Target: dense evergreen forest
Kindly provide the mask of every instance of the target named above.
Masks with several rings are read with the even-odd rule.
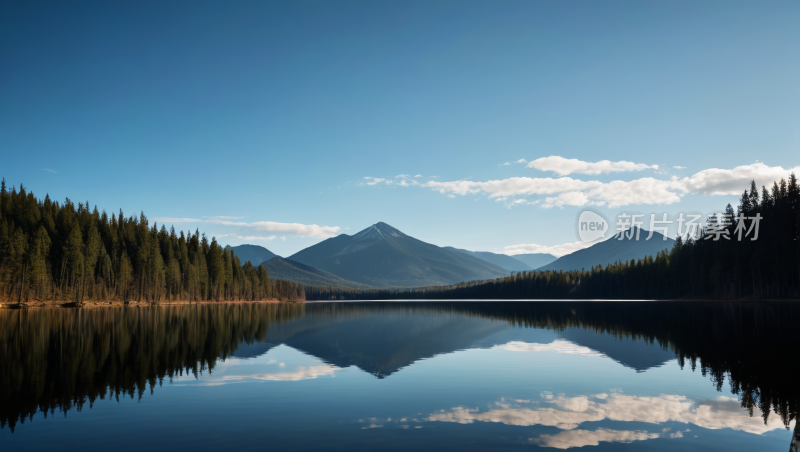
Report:
[[[235,255],[198,231],[186,233],[149,223],[145,215],[125,217],[122,211],[115,215],[91,209],[88,202],[75,204],[68,199],[61,205],[48,197],[39,200],[21,184],[18,190],[13,186],[9,192],[4,179],[0,188],[0,299],[21,303],[33,300],[54,300],[79,303],[89,300],[104,301],[133,301],[152,303],[180,300],[199,301],[261,300],[275,298],[283,300],[304,300],[302,285],[289,281],[271,280],[265,268],[248,262],[243,265]]]
[[[305,286],[305,293],[308,300],[353,299],[662,299],[687,298],[720,299],[796,299],[800,296],[800,189],[795,175],[791,174],[787,180],[782,179],[769,189],[764,186],[759,190],[754,182],[743,193],[737,211],[729,204],[721,215],[710,217],[700,233],[677,238],[673,248],[645,258],[581,271],[520,272],[508,277],[491,280],[466,282],[454,285],[401,289],[357,289],[339,286]],[[756,228],[751,229],[757,215],[761,217],[758,227],[758,240],[753,240]]]

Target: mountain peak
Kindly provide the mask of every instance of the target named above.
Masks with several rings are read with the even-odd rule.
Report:
[[[359,232],[353,236],[353,239],[358,240],[383,240],[389,237],[402,237],[406,235],[384,222],[379,222]]]

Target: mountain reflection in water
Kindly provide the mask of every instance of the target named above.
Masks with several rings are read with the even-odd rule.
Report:
[[[715,385],[719,396],[700,399],[677,393],[631,394],[620,391],[563,394],[546,391],[524,398],[496,397],[482,407],[457,403],[397,417],[360,417],[360,429],[377,429],[394,425],[402,429],[467,424],[530,426],[552,429],[519,441],[546,447],[565,448],[618,443],[637,443],[658,438],[681,438],[689,432],[676,427],[679,423],[711,430],[727,429],[759,435],[791,427],[799,407],[796,373],[799,309],[791,303],[607,302],[401,302],[393,303],[345,303],[208,305],[181,307],[37,310],[1,310],[0,317],[0,424],[9,435],[40,412],[45,416],[91,407],[100,399],[141,398],[147,389],[153,395],[166,379],[190,386],[261,382],[282,382],[339,378],[340,371],[354,366],[382,381],[407,372],[414,385],[426,385],[412,369],[433,358],[469,353],[482,360],[486,353],[517,353],[503,363],[529,362],[536,353],[557,353],[613,362],[645,375],[676,359],[684,373],[697,370]],[[257,373],[246,369],[247,363],[265,358]],[[638,427],[619,429],[619,422],[634,423]],[[650,424],[675,426],[647,430]],[[565,373],[569,378],[592,377]],[[722,389],[727,378],[731,391]]]

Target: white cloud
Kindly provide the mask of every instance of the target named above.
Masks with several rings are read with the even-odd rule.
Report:
[[[362,178],[369,181],[365,183],[367,184],[365,185],[375,185],[381,182],[385,182],[386,180],[385,178],[369,177]]]
[[[774,182],[783,178],[787,178],[790,172],[800,173],[800,166],[785,169],[780,166],[770,167],[762,163],[756,163],[749,165],[745,165],[729,170],[714,168],[701,171],[685,178],[674,178],[671,182],[675,187],[685,192],[709,195],[740,195],[745,189],[749,189],[751,180],[755,180],[756,184],[759,188],[763,185],[769,188]]]
[[[543,171],[551,171],[563,176],[574,173],[593,175],[606,173],[619,172],[640,171],[646,169],[658,169],[659,165],[651,165],[641,164],[625,161],[612,162],[608,160],[604,160],[597,162],[587,162],[576,159],[568,159],[558,156],[550,156],[537,159],[528,163],[527,167],[537,169]]]
[[[511,255],[511,256],[519,254],[551,254],[558,257],[586,248],[594,244],[594,242],[587,242],[579,241],[579,242],[560,244],[562,245],[549,246],[534,244],[522,244],[507,246],[504,249],[504,254]]]
[[[640,204],[672,204],[680,201],[680,196],[673,191],[669,191],[674,188],[671,182],[648,177],[631,181],[623,181],[619,180],[606,183],[586,192],[587,196],[599,202],[606,203],[611,207],[615,207]]]
[[[299,366],[293,371],[267,373],[260,373],[244,375],[231,375],[204,379],[199,385],[206,386],[211,386],[242,382],[263,381],[297,381],[315,379],[322,377],[333,377],[336,371],[341,369],[340,368],[328,365],[316,365],[307,367]]]
[[[686,169],[686,167],[680,166],[673,166],[674,169]]]
[[[55,171],[50,169],[44,168],[40,170],[46,171],[52,173],[58,173]]]
[[[755,180],[758,186],[764,185],[771,186],[774,181],[787,177],[790,172],[800,173],[800,166],[793,168],[769,167],[762,163],[755,163],[728,170],[715,168],[703,170],[688,177],[664,179],[646,177],[628,181],[616,180],[605,182],[594,180],[585,181],[568,177],[547,178],[513,177],[499,180],[477,181],[465,179],[454,181],[439,181],[431,180],[422,184],[403,178],[398,185],[404,186],[419,185],[450,196],[457,195],[484,194],[493,199],[501,199],[505,202],[510,198],[535,195],[547,196],[540,205],[544,208],[571,206],[606,205],[611,208],[646,204],[667,205],[680,202],[682,196],[689,194],[714,195],[738,195],[749,186],[750,180]],[[563,169],[560,173],[581,172],[588,174],[615,171],[633,171],[648,168],[657,169],[658,165],[647,165],[624,162],[603,161],[594,163],[576,161],[581,165],[590,165],[579,172],[572,167]],[[368,177],[367,186],[381,183],[392,184],[390,179]],[[506,202],[506,207],[522,204],[534,204],[540,201],[513,201]],[[538,159],[529,164],[533,166],[544,159]],[[559,157],[547,157],[546,159],[560,159],[573,162]]]
[[[529,201],[525,199],[517,199],[507,204],[510,206],[517,205],[535,205],[539,204],[542,200]]]
[[[584,396],[569,397],[542,393],[543,402],[552,406],[537,409],[516,407],[497,409],[481,412],[476,408],[457,407],[433,413],[424,420],[465,424],[476,422],[493,422],[517,426],[541,425],[554,427],[564,430],[575,430],[581,423],[606,420],[658,424],[670,421],[695,425],[707,429],[729,429],[757,434],[785,428],[778,416],[771,416],[767,424],[757,412],[752,417],[740,405],[739,400],[719,401],[692,401],[682,395],[636,396],[617,393]],[[503,406],[508,399],[502,399],[498,406]]]
[[[527,163],[527,160],[524,158],[522,158],[518,160],[513,163],[519,164],[526,163]]]
[[[451,193],[459,195],[474,194],[482,192],[488,194],[490,198],[509,196],[540,195],[553,194],[568,191],[587,190],[602,186],[600,181],[583,181],[566,177],[554,179],[547,178],[512,177],[512,178],[482,182],[463,180],[447,182],[430,181],[421,185],[442,193]]]
[[[483,182],[464,180],[446,182],[430,181],[421,185],[444,194],[462,195],[485,193],[491,198],[539,195],[560,195],[544,202],[543,207],[570,205],[599,205],[608,204],[611,208],[635,204],[670,204],[680,201],[681,185],[675,181],[664,181],[648,177],[631,181],[623,181],[619,180],[606,183],[598,181],[583,181],[568,177],[552,178],[513,177],[506,179]]]
[[[497,166],[509,166],[510,164],[510,162],[506,162],[504,163]]]
[[[217,224],[227,226],[237,226],[245,228],[249,228],[259,232],[274,232],[291,234],[303,237],[324,238],[334,237],[340,233],[341,228],[337,226],[332,227],[330,226],[308,225],[297,223],[283,223],[267,221],[249,222],[236,222],[217,218],[207,219],[179,218],[157,217],[152,220],[159,223],[173,224],[194,223],[206,223]]]
[[[774,181],[787,177],[791,172],[800,173],[800,166],[792,168],[769,167],[762,163],[755,163],[750,165],[739,166],[731,170],[715,169],[707,169],[685,178],[674,177],[664,180],[647,177],[629,181],[617,180],[605,183],[598,181],[583,181],[568,177],[552,178],[540,178],[518,177],[482,182],[465,180],[446,182],[431,181],[421,185],[439,192],[460,195],[484,193],[491,198],[537,195],[559,195],[545,199],[542,208],[569,205],[577,206],[588,205],[607,205],[612,208],[630,205],[649,204],[667,205],[679,202],[684,194],[723,195],[737,195],[747,188],[751,180],[755,180],[758,186],[771,186]]]
[[[548,197],[545,199],[545,203],[551,206],[562,206],[566,205],[575,206],[583,206],[590,203],[588,196],[582,192],[576,191],[562,193],[555,197]]]
[[[470,193],[476,194],[480,192],[482,183],[462,180],[461,181],[443,182],[430,181],[421,185],[424,187],[429,187],[443,194],[452,193],[463,195]]]
[[[595,431],[589,431],[580,429],[561,432],[554,435],[542,435],[534,440],[535,443],[545,447],[549,447],[561,449],[566,449],[575,447],[596,446],[601,442],[609,442],[630,443],[636,441],[651,439],[660,437],[660,433],[652,433],[645,431],[615,430],[603,428],[599,428]]]
[[[381,420],[377,418],[373,417],[365,420],[359,420],[359,422],[369,422],[369,425],[366,427],[362,427],[362,429],[380,428],[383,427],[383,424],[379,424],[377,423],[382,421]]]
[[[573,354],[597,357],[603,357],[603,354],[587,347],[578,345],[563,339],[557,339],[548,344],[534,343],[527,343],[519,341],[512,341],[502,345],[496,347],[507,351],[524,352],[553,352],[565,354]]]
[[[417,175],[413,176],[416,178],[423,177],[421,174],[419,174]]]

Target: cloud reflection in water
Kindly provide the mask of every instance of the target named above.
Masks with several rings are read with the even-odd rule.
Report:
[[[785,428],[780,419],[773,417],[765,424],[759,413],[751,417],[735,398],[722,396],[714,400],[691,401],[683,395],[636,396],[617,393],[570,397],[561,394],[557,396],[542,393],[542,402],[551,405],[544,408],[535,409],[524,407],[519,404],[536,403],[528,400],[502,399],[495,404],[501,408],[480,412],[479,408],[456,407],[431,414],[424,420],[465,424],[476,422],[494,422],[517,426],[529,426],[538,425],[554,427],[567,431],[552,435],[542,435],[531,440],[536,444],[558,448],[582,447],[588,445],[596,445],[600,442],[629,442],[662,437],[681,438],[682,432],[667,433],[668,429],[658,433],[641,431],[598,429],[594,431],[577,429],[582,423],[606,420],[658,424],[670,421],[689,424],[708,429],[731,429],[756,434]],[[515,407],[510,402],[517,402]]]

